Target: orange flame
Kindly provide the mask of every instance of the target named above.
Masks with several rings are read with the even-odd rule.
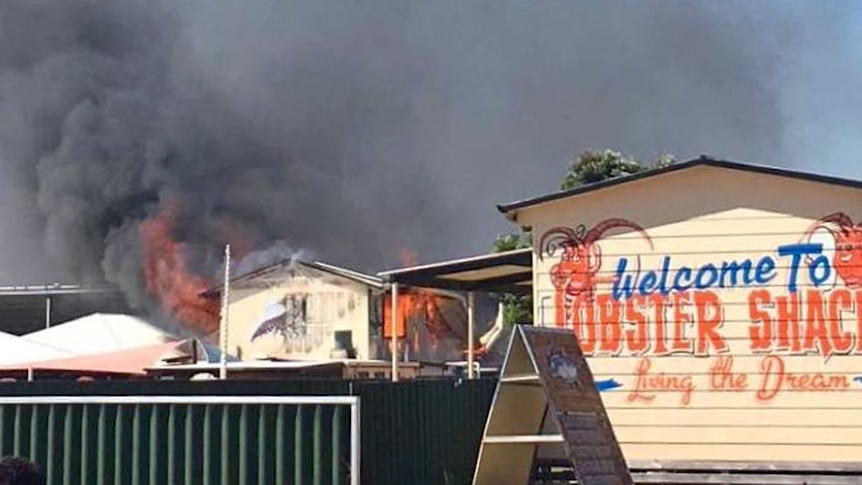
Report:
[[[429,290],[414,287],[400,290],[398,294],[398,301],[396,330],[398,338],[405,338],[408,323],[426,325],[434,345],[441,338],[451,332],[439,311],[437,302],[440,296]],[[384,338],[392,338],[391,296],[387,294],[383,299]],[[418,258],[414,251],[407,249],[401,249],[400,254],[402,264],[406,267],[418,265]]]
[[[218,330],[219,314],[219,301],[202,298],[200,294],[211,286],[209,281],[188,271],[183,254],[184,245],[174,240],[173,236],[175,223],[179,207],[175,202],[164,203],[157,215],[145,221],[140,228],[140,235],[142,244],[143,270],[147,291],[161,302],[162,308],[170,315],[193,328],[208,333]]]

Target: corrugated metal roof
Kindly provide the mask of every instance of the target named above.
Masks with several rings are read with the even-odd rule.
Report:
[[[106,285],[75,285],[54,283],[56,284],[32,285],[0,285],[0,296],[13,295],[42,295],[49,296],[56,295],[79,294],[107,293],[120,291],[117,287]]]
[[[46,328],[46,310],[50,307],[50,324],[54,325],[96,312],[123,313],[133,312],[121,290],[116,287],[108,285],[87,285],[48,284],[44,285],[0,285],[0,330],[19,335]]]
[[[379,276],[389,281],[414,286],[462,291],[483,291],[530,292],[532,287],[532,248],[521,249],[429,264],[391,270],[378,273]]]

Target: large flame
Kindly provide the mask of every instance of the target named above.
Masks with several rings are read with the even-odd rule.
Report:
[[[398,338],[405,338],[407,328],[416,325],[425,325],[432,342],[435,346],[438,340],[450,334],[451,330],[446,324],[439,310],[438,300],[443,297],[431,291],[421,288],[412,287],[401,289],[398,293],[397,307],[398,318],[395,326]],[[388,339],[392,337],[391,297],[388,293],[383,299],[384,336]],[[418,265],[415,251],[403,249],[400,253],[402,264],[406,267]],[[414,340],[419,338],[414,332],[413,336]],[[418,346],[418,341],[415,341],[412,346]]]
[[[140,228],[142,246],[143,270],[147,291],[159,300],[164,310],[173,317],[196,330],[208,333],[218,330],[219,312],[219,301],[201,298],[200,294],[211,286],[210,281],[189,271],[183,255],[184,245],[174,240],[175,225],[179,207],[175,202],[162,203],[161,209],[156,215],[143,223]]]

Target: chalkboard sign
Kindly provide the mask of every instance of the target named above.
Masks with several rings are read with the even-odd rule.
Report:
[[[525,326],[520,329],[540,379],[544,387],[552,415],[556,418],[566,449],[574,468],[579,484],[586,485],[629,485],[633,484],[628,468],[606,412],[590,369],[573,333],[569,330]]]
[[[572,331],[519,325],[513,333],[492,407],[488,419],[474,477],[474,485],[524,484],[529,473],[537,447],[556,443],[564,446],[580,485],[633,485],[633,481],[587,362]],[[546,412],[557,426],[560,436],[541,434],[541,421]]]

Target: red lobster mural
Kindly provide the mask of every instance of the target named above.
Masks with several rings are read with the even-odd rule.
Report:
[[[862,223],[855,223],[848,215],[838,212],[821,218],[814,222],[806,233],[808,238],[818,229],[823,228],[827,229],[835,239],[835,252],[832,263],[838,275],[847,287],[853,289],[862,287]]]
[[[652,240],[643,228],[637,224],[624,219],[616,218],[603,221],[588,231],[584,225],[580,225],[576,228],[556,227],[545,232],[539,242],[539,255],[541,260],[546,256],[551,257],[561,248],[560,261],[551,267],[550,274],[555,290],[555,305],[557,316],[557,325],[560,326],[571,321],[573,306],[576,298],[583,298],[589,301],[593,300],[597,284],[603,282],[613,282],[614,276],[602,277],[598,275],[602,262],[602,254],[598,241],[609,231],[616,228],[630,228],[640,233],[649,243],[652,249]]]

